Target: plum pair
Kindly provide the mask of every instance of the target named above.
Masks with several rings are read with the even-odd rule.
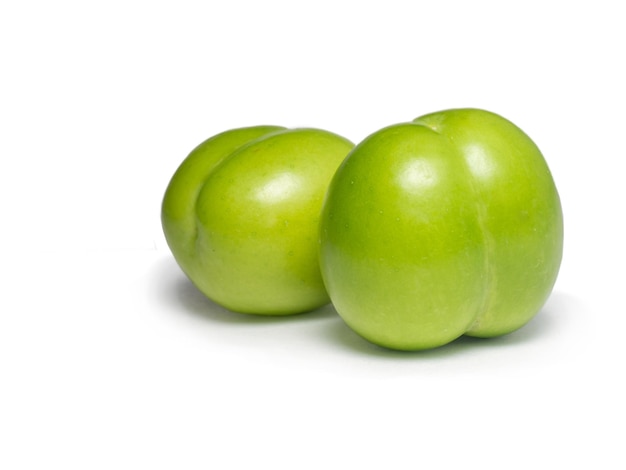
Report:
[[[272,126],[247,127],[224,132],[200,144],[181,164],[167,188],[162,207],[162,222],[167,241],[181,269],[207,297],[231,310],[246,313],[281,315],[311,311],[331,301],[338,313],[355,332],[375,344],[394,349],[417,350],[441,346],[463,335],[490,337],[506,334],[523,326],[540,310],[554,286],[561,262],[563,243],[563,220],[559,196],[547,163],[536,145],[521,129],[499,115],[479,109],[454,109],[425,115],[410,122],[392,125],[371,134],[356,146],[341,136],[320,129],[288,129]]]

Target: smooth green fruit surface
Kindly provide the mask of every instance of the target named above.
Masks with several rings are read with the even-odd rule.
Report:
[[[491,337],[512,332],[527,323],[541,308],[553,288],[562,258],[563,226],[560,200],[547,164],[534,142],[515,125],[498,115],[478,109],[456,109],[426,115],[412,122],[394,125],[376,132],[357,145],[337,171],[326,196],[320,226],[320,263],[325,284],[338,313],[353,330],[373,343],[393,349],[412,350],[431,348],[445,344],[464,334],[481,337]]]
[[[354,145],[343,137],[318,129],[289,129],[273,126],[257,126],[226,131],[207,140],[194,149],[176,171],[167,188],[162,205],[161,221],[167,242],[177,262],[188,277],[207,297],[231,310],[246,313],[282,315],[309,311],[328,303],[329,299],[324,287],[318,263],[318,223],[324,195],[334,172]]]

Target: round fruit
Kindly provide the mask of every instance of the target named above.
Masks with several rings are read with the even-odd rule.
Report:
[[[350,153],[337,172],[329,188],[322,213],[320,263],[325,284],[337,311],[349,326],[369,341],[392,349],[413,350],[432,348],[445,344],[464,334],[481,337],[491,337],[512,332],[526,323],[539,311],[553,288],[561,262],[563,242],[563,224],[560,200],[548,166],[538,148],[526,134],[509,121],[493,113],[476,109],[456,109],[426,115],[411,122],[389,126],[369,136]]]
[[[166,191],[162,206],[162,226],[169,246],[180,267],[197,287],[209,298],[231,310],[246,313],[283,315],[309,311],[328,303],[329,299],[322,282],[318,261],[318,222],[323,198],[332,175],[354,145],[342,137],[319,129],[286,129],[274,126],[258,126],[231,130],[208,139],[191,152],[175,173]]]

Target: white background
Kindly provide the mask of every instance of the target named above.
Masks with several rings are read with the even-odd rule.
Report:
[[[432,2],[250,1],[105,1],[5,1],[0,6],[0,408],[0,469],[177,469],[516,468],[626,468],[625,303],[624,201],[625,117],[624,17],[618,1]],[[565,214],[566,242],[561,273],[549,302],[530,324],[510,336],[484,341],[463,339],[439,349],[420,353],[397,353],[371,346],[352,333],[329,307],[308,315],[278,320],[227,313],[203,298],[183,277],[164,242],[159,217],[162,194],[174,170],[192,148],[207,137],[230,128],[259,124],[320,127],[358,141],[381,127],[448,107],[478,106],[504,115],[524,129],[543,150],[559,189]]]

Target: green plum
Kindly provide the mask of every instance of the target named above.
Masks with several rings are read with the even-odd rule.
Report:
[[[320,261],[323,278],[334,306],[347,325],[367,340],[384,347],[401,350],[419,350],[441,346],[461,336],[492,337],[509,333],[523,326],[540,310],[553,288],[561,263],[563,244],[563,221],[560,200],[550,171],[539,149],[523,131],[501,116],[480,109],[453,109],[425,115],[410,122],[389,126],[371,135],[353,149],[338,170],[329,187],[324,203],[320,225]]]
[[[322,280],[318,260],[318,224],[325,191],[337,168],[354,145],[343,137],[320,129],[287,129],[275,126],[257,126],[230,130],[208,139],[195,148],[177,169],[166,190],[162,203],[161,220],[167,242],[178,264],[198,289],[215,302],[233,311],[256,314],[285,315],[310,311],[328,303],[329,299]]]

